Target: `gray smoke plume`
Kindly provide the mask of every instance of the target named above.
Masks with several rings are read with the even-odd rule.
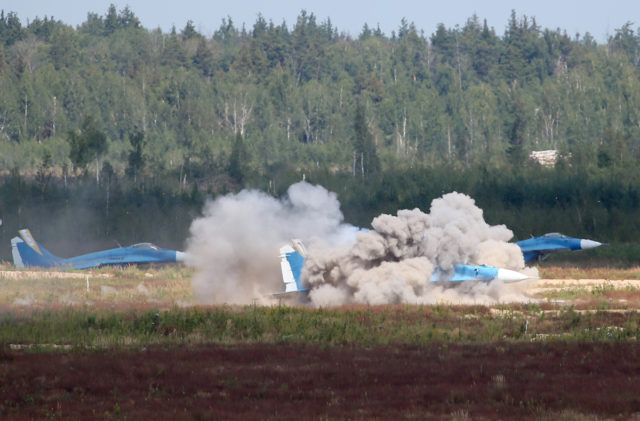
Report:
[[[433,201],[428,215],[418,209],[398,211],[396,216],[381,215],[372,220],[373,231],[358,233],[356,242],[352,247],[337,249],[310,249],[304,268],[303,277],[311,287],[310,297],[313,304],[318,306],[337,305],[352,303],[382,304],[387,303],[407,303],[426,304],[440,302],[463,303],[491,303],[501,301],[522,301],[528,299],[517,290],[523,286],[506,286],[498,282],[465,284],[452,288],[432,283],[430,277],[435,267],[446,273],[453,270],[454,264],[483,264],[518,270],[524,269],[523,256],[518,246],[507,242],[512,236],[512,232],[503,225],[491,226],[484,221],[482,211],[469,196],[453,192]]]
[[[450,288],[429,282],[433,269],[451,271],[455,263],[487,264],[518,270],[524,267],[523,257],[518,245],[506,243],[513,235],[504,225],[490,226],[484,221],[482,212],[467,195],[451,193],[433,201],[428,215],[418,209],[398,211],[396,216],[380,215],[372,221],[372,230],[364,232],[344,223],[337,196],[322,187],[302,182],[290,186],[286,198],[279,200],[258,191],[245,191],[207,202],[202,217],[192,222],[187,249],[187,263],[197,269],[191,283],[198,302],[208,304],[230,303],[235,304],[270,303],[269,294],[283,289],[278,257],[279,247],[295,238],[303,238],[308,250],[302,279],[311,289],[309,297],[314,306],[328,306],[356,303],[492,303],[500,301],[521,301],[526,299],[518,290],[518,286],[507,286],[494,281],[488,284],[481,283]]]
[[[343,217],[337,197],[322,187],[302,182],[290,186],[286,199],[279,200],[258,191],[245,190],[237,194],[231,194],[206,203],[201,217],[194,220],[190,228],[191,236],[187,243],[186,263],[196,268],[196,273],[191,282],[197,301],[204,304],[230,303],[234,304],[265,303],[269,300],[268,295],[283,289],[278,254],[279,248],[294,238],[303,238],[308,246],[324,247],[343,243],[353,236],[348,232],[354,228],[342,223]]]

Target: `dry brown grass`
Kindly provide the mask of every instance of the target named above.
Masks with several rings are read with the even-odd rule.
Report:
[[[155,266],[149,267],[105,268],[86,271],[55,271],[43,269],[18,270],[9,265],[0,265],[0,281],[4,285],[0,290],[0,309],[54,309],[72,306],[88,306],[100,308],[127,309],[167,308],[189,305],[194,301],[191,280],[193,269],[180,265]],[[525,293],[533,299],[547,301],[551,300],[577,304],[582,308],[586,306],[603,306],[603,300],[608,300],[610,308],[640,308],[640,267],[626,269],[600,268],[540,267],[540,281],[530,282]]]
[[[106,308],[146,308],[150,307],[165,308],[190,304],[193,296],[190,281],[192,270],[181,265],[142,268],[131,266],[123,269],[117,268],[104,268],[87,271],[54,271],[41,269],[17,270],[13,268],[0,268],[0,280],[4,286],[0,290],[0,307],[19,307],[37,309],[53,309],[61,307],[84,305]]]
[[[553,266],[551,267],[539,267],[540,278],[551,279],[598,279],[611,280],[634,279],[640,279],[640,267],[634,267],[625,269],[617,268],[610,268],[606,267],[592,268],[566,267]]]

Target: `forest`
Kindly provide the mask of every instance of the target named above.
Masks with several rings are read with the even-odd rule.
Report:
[[[0,259],[10,259],[10,240],[19,228],[29,227],[40,242],[64,253],[150,240],[166,247],[183,248],[191,220],[200,214],[204,200],[246,188],[258,189],[279,198],[291,183],[304,179],[337,193],[347,222],[366,227],[377,214],[417,207],[427,211],[431,200],[453,190],[473,196],[490,224],[506,224],[518,239],[551,231],[621,243],[635,242],[640,233],[640,35],[630,22],[615,30],[605,43],[599,43],[589,34],[568,34],[563,29],[545,29],[533,18],[510,12],[503,35],[475,14],[453,29],[440,25],[429,35],[404,18],[390,35],[365,24],[358,35],[347,34],[303,9],[293,24],[268,22],[259,15],[250,29],[225,18],[211,37],[199,33],[190,21],[168,33],[143,27],[132,9],[112,6],[104,14],[91,12],[77,28],[46,16],[24,24],[13,11],[0,11],[0,238]],[[531,151],[558,150],[558,162],[551,168],[529,159]]]

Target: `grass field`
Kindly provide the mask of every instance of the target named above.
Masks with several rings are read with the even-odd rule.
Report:
[[[640,419],[640,344],[640,268],[610,269],[542,266],[539,279],[526,288],[531,302],[487,306],[458,304],[366,306],[315,309],[274,302],[272,306],[196,306],[190,284],[191,270],[182,266],[94,270],[90,272],[17,271],[8,266],[0,267],[0,417],[7,419],[43,418],[174,419],[318,419],[386,419],[393,417],[428,419]]]
[[[76,271],[16,270],[8,265],[0,266],[0,282],[3,286],[0,292],[0,308],[20,308],[24,310],[53,309],[81,306],[100,309],[149,308],[161,308],[185,305],[189,305],[193,300],[190,282],[192,270],[183,266],[161,266],[142,269],[133,266],[122,269],[107,268],[88,271]]]

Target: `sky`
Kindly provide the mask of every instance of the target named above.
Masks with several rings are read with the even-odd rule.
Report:
[[[110,4],[114,4],[119,12],[127,5],[141,21],[143,27],[150,29],[160,28],[165,32],[169,32],[174,25],[179,32],[190,19],[198,31],[209,37],[219,28],[224,18],[230,17],[236,27],[240,28],[244,24],[250,30],[259,15],[279,26],[284,20],[291,29],[302,9],[314,14],[318,23],[330,20],[338,30],[356,37],[361,31],[365,23],[374,29],[377,25],[388,36],[399,27],[403,17],[428,36],[434,33],[439,23],[443,23],[447,28],[462,26],[475,13],[481,20],[486,19],[489,26],[495,28],[498,35],[502,36],[513,8],[519,18],[524,15],[536,18],[537,24],[543,28],[566,30],[567,34],[572,37],[577,33],[584,35],[587,31],[601,44],[619,28],[630,21],[635,32],[640,26],[640,0],[634,0],[536,0],[487,0],[483,1],[463,0],[295,0],[261,0],[180,0],[176,1],[154,0],[63,0],[54,2],[50,0],[2,0],[0,8],[6,12],[15,12],[24,24],[38,17],[48,16],[74,26],[86,21],[87,13],[92,12],[104,16]]]

